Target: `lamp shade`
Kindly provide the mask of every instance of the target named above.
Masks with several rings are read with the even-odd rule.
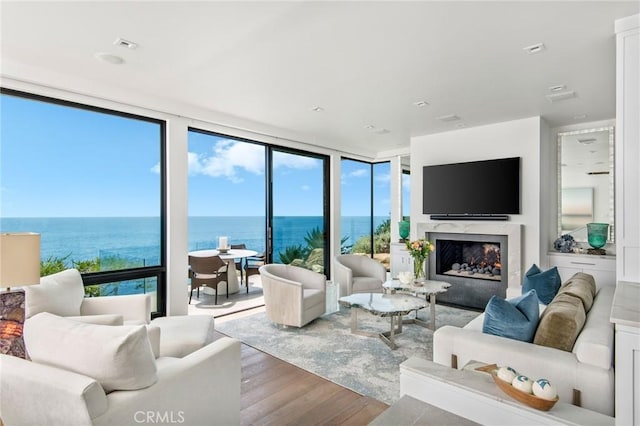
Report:
[[[6,287],[6,288],[39,284],[40,278],[40,234],[24,232],[25,233],[0,233],[0,287]]]

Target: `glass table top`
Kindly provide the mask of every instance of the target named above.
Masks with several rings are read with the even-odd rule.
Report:
[[[358,293],[357,293],[348,296],[340,297],[339,302],[343,306],[360,308],[379,316],[405,315],[413,311],[427,307],[429,304],[425,299],[405,294]]]

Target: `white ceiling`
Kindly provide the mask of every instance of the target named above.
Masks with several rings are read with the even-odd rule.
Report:
[[[582,1],[560,2],[395,2],[236,2],[15,2],[1,1],[1,76],[45,85],[196,118],[205,118],[314,144],[370,156],[408,146],[409,137],[540,115],[553,127],[615,117],[615,19],[639,13],[640,2],[604,2]],[[546,101],[550,86],[562,84],[578,96],[556,104]],[[121,56],[126,63],[113,65],[95,60],[97,51]],[[112,44],[119,36],[139,44],[135,51]],[[527,54],[522,48],[538,43],[547,46],[541,54]],[[452,113],[462,120],[442,123],[435,118]],[[368,124],[390,132],[381,135],[365,128]],[[419,109],[412,103],[424,100],[430,105]],[[314,106],[322,106],[323,112],[312,112]]]

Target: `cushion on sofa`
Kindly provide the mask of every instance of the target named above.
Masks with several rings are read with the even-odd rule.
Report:
[[[81,275],[77,269],[68,269],[48,276],[41,277],[40,285],[28,286],[24,288],[25,292],[25,317],[29,318],[41,312],[48,312],[56,315],[65,316],[81,316],[80,308],[84,295],[84,289]]]
[[[610,318],[611,308],[615,291],[615,286],[603,286],[598,291],[591,309],[587,316],[586,322],[575,343],[572,351],[580,362],[608,370],[613,365],[614,355],[614,339],[615,331],[614,324],[610,322]]]
[[[26,321],[24,331],[25,344],[32,361],[57,367],[85,375],[98,381],[106,392],[117,390],[136,390],[150,386],[158,380],[155,359],[145,326],[113,326],[82,323],[45,312],[36,315]]]
[[[566,351],[572,351],[574,344],[584,325],[586,320],[586,313],[582,301],[578,298],[569,294],[558,294],[554,299],[547,307],[540,319],[533,341],[534,344],[550,347]]]
[[[531,290],[521,296],[513,299],[504,299],[494,295],[489,301],[485,309],[482,333],[491,334],[527,342],[532,342],[538,322],[539,316],[538,298],[535,290]]]
[[[579,298],[582,302],[586,313],[588,313],[592,307],[596,292],[595,280],[593,276],[582,272],[578,272],[571,277],[568,281],[563,284],[558,293],[565,293]]]
[[[546,271],[542,271],[537,265],[533,264],[531,268],[526,273],[523,281],[522,290],[523,294],[530,290],[535,289],[538,295],[539,300],[544,304],[549,304],[555,296],[561,285],[561,278],[556,267],[551,268]]]

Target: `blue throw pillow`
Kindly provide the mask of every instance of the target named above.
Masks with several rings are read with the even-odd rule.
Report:
[[[532,342],[536,331],[539,319],[539,306],[538,297],[535,290],[531,290],[523,295],[513,299],[506,300],[496,296],[492,296],[487,305],[484,312],[483,333],[490,334],[527,342]]]
[[[546,271],[541,271],[538,266],[534,264],[526,273],[523,281],[522,290],[523,294],[530,290],[535,289],[538,295],[540,302],[547,305],[551,302],[557,293],[561,285],[561,279],[556,266]]]

